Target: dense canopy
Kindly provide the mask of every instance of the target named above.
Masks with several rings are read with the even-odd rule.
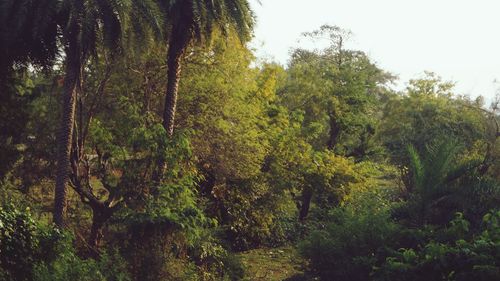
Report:
[[[257,57],[248,45],[256,20],[247,0],[144,0],[65,0],[23,1],[0,0],[0,280],[13,281],[44,280],[341,280],[497,280],[500,276],[500,131],[499,96],[492,105],[455,94],[454,83],[429,72],[408,82],[408,88],[399,92],[390,87],[397,77],[380,67],[364,51],[347,48],[351,32],[339,27],[325,25],[304,34],[303,40],[329,39],[326,48],[294,49],[287,66]]]

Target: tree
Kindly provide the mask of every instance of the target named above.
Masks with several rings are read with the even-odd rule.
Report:
[[[299,221],[303,222],[307,219],[312,203],[315,203],[323,209],[334,207],[343,202],[350,189],[351,185],[360,181],[361,179],[356,172],[356,168],[353,161],[341,156],[336,155],[328,149],[316,150],[295,132],[300,127],[296,125],[292,125],[290,129],[284,131],[273,146],[272,159],[270,165],[271,183],[279,189],[287,191],[291,194],[297,208]]]
[[[63,227],[65,214],[67,206],[66,196],[70,170],[70,159],[72,150],[77,96],[81,88],[83,69],[88,58],[95,53],[100,38],[102,35],[102,42],[111,49],[116,49],[122,34],[123,25],[127,17],[127,9],[130,3],[121,1],[110,0],[106,1],[84,1],[69,0],[62,2],[58,14],[59,25],[62,30],[61,39],[65,56],[65,73],[63,89],[63,108],[58,137],[57,167],[54,208],[54,221],[58,227]]]
[[[291,111],[304,111],[304,117],[303,127],[305,135],[309,136],[310,142],[317,150],[325,147],[339,154],[360,158],[370,153],[369,141],[374,134],[378,117],[376,112],[380,97],[387,91],[386,84],[391,81],[392,76],[377,67],[363,52],[346,49],[344,44],[350,33],[337,27],[323,26],[320,30],[305,34],[313,39],[328,39],[329,46],[321,51],[314,51],[298,49],[293,52],[288,71],[289,77],[281,95],[283,102]],[[313,134],[316,138],[310,138]]]
[[[190,0],[186,1],[165,0],[160,2],[163,6],[167,19],[167,29],[169,32],[169,46],[167,56],[167,85],[163,115],[163,125],[169,136],[172,136],[174,129],[174,122],[181,69],[181,61],[190,43],[195,42],[199,44],[209,42],[212,34],[215,29],[219,29],[226,33],[234,29],[242,41],[249,40],[253,25],[253,16],[247,0],[212,0],[194,1]]]
[[[200,195],[207,201],[205,212],[216,219],[235,248],[246,249],[250,246],[261,245],[273,237],[270,230],[274,224],[277,206],[283,202],[281,194],[272,189],[262,172],[266,157],[270,149],[270,140],[274,137],[277,125],[273,124],[275,118],[270,114],[274,109],[278,76],[283,76],[285,71],[281,67],[273,65],[263,65],[260,69],[253,67],[251,63],[255,59],[250,49],[238,42],[238,38],[234,35],[223,36],[215,34],[211,46],[196,47],[192,49],[191,54],[185,61],[183,72],[184,78],[180,85],[176,128],[191,131],[190,137],[198,169],[204,175],[199,184]]]
[[[118,50],[120,41],[125,30],[127,30],[128,18],[133,17],[132,30],[136,33],[142,33],[142,22],[158,31],[161,21],[157,16],[155,3],[150,1],[89,0],[85,1],[67,0],[60,4],[56,19],[62,31],[61,41],[65,55],[65,73],[63,89],[63,109],[58,138],[57,168],[54,209],[54,221],[59,227],[63,226],[66,207],[66,188],[69,178],[71,166],[70,162],[73,140],[75,117],[76,103],[81,87],[84,67],[89,57],[96,55],[98,46],[102,45],[113,52]]]
[[[379,129],[378,136],[389,153],[394,163],[401,165],[408,160],[407,145],[413,145],[418,153],[425,153],[426,145],[445,136],[455,139],[464,144],[465,148],[469,150],[478,145],[482,146],[487,138],[489,127],[489,114],[485,114],[481,107],[474,102],[453,94],[453,83],[444,81],[434,73],[427,72],[422,78],[410,80],[408,87],[404,93],[391,97],[386,104]]]

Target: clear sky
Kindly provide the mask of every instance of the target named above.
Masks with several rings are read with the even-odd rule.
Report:
[[[257,4],[258,0],[250,0],[257,17],[257,25],[252,45],[256,50],[259,57],[274,59],[286,66],[291,49],[305,44],[297,40],[301,38],[301,33],[314,30],[324,24],[336,25],[349,30],[354,34],[350,47],[365,52],[382,68],[399,76],[400,80],[397,88],[401,89],[409,79],[419,77],[425,70],[435,72],[445,79],[457,82],[456,93],[474,96],[482,95],[491,100],[500,84],[494,83],[495,79],[500,80],[500,0],[309,0],[260,0],[261,4]]]

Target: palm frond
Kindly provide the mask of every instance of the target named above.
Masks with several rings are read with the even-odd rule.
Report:
[[[426,169],[425,173],[426,175],[425,184],[427,188],[435,189],[437,186],[445,184],[445,178],[453,168],[453,162],[455,158],[460,147],[455,141],[451,140],[442,140],[427,146],[427,150],[425,154],[425,164]]]
[[[158,1],[166,16],[166,26],[167,32],[174,25],[182,24],[190,27],[194,39],[200,43],[206,42],[210,41],[215,30],[220,31],[223,35],[227,36],[230,31],[235,32],[243,43],[250,39],[254,24],[254,16],[247,0],[192,0],[184,1],[168,0]]]
[[[55,18],[58,2],[57,0],[42,0],[38,1],[32,0],[2,0],[0,4],[0,67],[4,68],[14,64],[19,64],[24,65],[30,63],[43,66],[50,66],[56,58],[58,52],[57,45],[57,26]]]
[[[422,162],[420,157],[414,146],[410,145],[409,145],[407,149],[409,154],[410,160],[410,171],[412,174],[412,179],[415,189],[422,189],[425,179],[424,180],[425,174],[425,169]]]
[[[164,19],[159,6],[157,2],[153,0],[133,0],[131,10],[131,20],[135,23],[140,27],[141,33],[148,32],[144,30],[151,30],[152,34],[156,39],[161,38],[162,34],[162,30],[164,25]]]

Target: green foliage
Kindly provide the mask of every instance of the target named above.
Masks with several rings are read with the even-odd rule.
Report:
[[[355,165],[352,160],[345,157],[339,156],[328,150],[317,151],[307,142],[297,135],[298,127],[292,127],[282,132],[278,137],[269,158],[269,166],[270,182],[278,191],[291,194],[299,209],[306,213],[302,214],[307,216],[308,209],[303,208],[304,204],[308,204],[313,201],[319,208],[327,209],[340,205],[347,197],[351,186],[363,180],[361,175],[355,172]]]
[[[117,255],[111,255],[103,254],[100,260],[82,259],[76,254],[71,235],[49,227],[41,225],[34,220],[29,209],[20,210],[10,204],[0,209],[0,277],[4,280],[20,281],[27,280],[46,281],[50,280],[105,281],[125,281],[129,280],[125,266],[127,264]]]
[[[230,241],[234,249],[239,250],[243,250],[264,245],[272,239],[277,237],[272,236],[278,233],[273,233],[273,224],[275,224],[277,218],[275,212],[270,212],[270,207],[273,210],[280,210],[283,208],[281,199],[279,194],[274,194],[267,183],[261,179],[255,177],[255,181],[237,182],[227,185],[227,189],[216,188],[217,203],[222,205],[220,217],[222,221],[221,225],[222,229],[225,233],[225,238]]]
[[[0,209],[0,274],[3,280],[31,280],[33,277],[33,271],[32,266],[37,260],[41,258],[39,234],[37,226],[30,214],[28,209],[24,211],[17,210],[14,206],[9,206]]]
[[[295,50],[289,65],[287,81],[282,90],[280,96],[284,105],[291,111],[302,111],[304,116],[302,124],[304,137],[309,138],[310,142],[317,150],[326,146],[340,155],[348,155],[360,158],[380,153],[372,140],[379,117],[376,112],[379,105],[378,99],[386,92],[385,84],[392,80],[391,76],[377,67],[363,52],[344,49],[343,42],[347,40],[348,34],[338,27],[324,26],[320,30],[307,34],[313,39],[326,37],[330,39],[328,48],[320,51],[311,51],[299,49]]]
[[[1,2],[0,9],[0,36],[2,40],[0,47],[2,58],[0,62],[0,75],[2,83],[6,71],[13,66],[27,66],[31,64],[48,68],[56,62],[56,58],[71,41],[71,48],[77,47],[85,59],[89,55],[95,55],[99,46],[104,46],[116,50],[127,34],[127,38],[136,38],[135,34],[150,34],[150,30],[158,34],[162,24],[162,19],[159,14],[159,9],[154,1],[137,1],[133,0],[121,1],[112,0],[102,1],[73,1],[69,0],[61,1],[52,0],[36,1],[27,0],[19,1],[9,1]]]
[[[350,203],[345,206],[333,210],[329,215],[324,228],[312,232],[299,246],[302,255],[310,261],[310,266],[313,272],[324,280],[368,280],[373,266],[382,262],[386,247],[396,246],[397,241],[393,240],[400,228],[395,222],[390,219],[390,213],[387,207],[380,204],[381,202],[368,194],[358,202]]]
[[[159,1],[161,6],[165,12],[168,26],[182,26],[189,29],[185,31],[191,33],[197,41],[209,41],[214,33],[214,30],[218,29],[227,34],[232,30],[236,31],[241,40],[245,41],[249,39],[252,32],[254,21],[249,2],[245,0],[224,1],[220,0],[212,1],[187,1],[183,2],[169,0],[165,1]]]
[[[409,198],[405,211],[414,223],[424,223],[428,222],[439,223],[444,223],[452,218],[453,214],[458,211],[466,212],[467,215],[484,215],[498,200],[498,187],[495,187],[495,183],[489,183],[489,177],[479,175],[477,170],[483,161],[479,159],[458,160],[459,152],[464,149],[453,140],[445,139],[428,145],[425,152],[421,157],[414,147],[410,146],[408,150],[410,161],[407,176],[410,177],[406,186]],[[489,194],[490,198],[484,201],[486,194]],[[481,211],[481,206],[488,206]]]
[[[54,102],[50,103],[50,96],[45,94],[51,86],[51,78],[35,71],[17,71],[12,73],[5,83],[0,83],[0,117],[3,121],[0,125],[0,153],[2,156],[2,160],[0,164],[0,180],[5,180],[5,176],[21,176],[26,191],[30,185],[27,181],[30,176],[26,174],[26,171],[19,171],[25,169],[34,174],[38,174],[38,168],[26,162],[36,161],[40,159],[48,160],[52,151],[48,146],[47,140],[51,140],[53,129],[46,127],[53,124],[53,121],[57,116],[58,111],[54,109]],[[43,129],[43,135],[41,125],[42,121],[46,122]],[[50,110],[54,110],[50,115],[46,112]],[[33,122],[35,118],[41,122]]]
[[[198,241],[189,249],[190,255],[195,263],[198,267],[199,275],[201,280],[240,280],[243,276],[243,271],[241,263],[238,257],[227,251],[214,235],[214,234],[209,231],[205,231]]]
[[[75,252],[70,238],[58,242],[58,247],[57,251],[60,253],[52,262],[48,263],[41,262],[35,265],[34,276],[34,281],[62,281],[66,280],[87,281],[127,281],[131,280],[128,275],[126,267],[126,263],[118,254],[112,255],[102,254],[98,261],[91,259],[81,259]]]
[[[0,3],[0,139],[0,171],[2,203],[14,200],[30,207],[33,212],[8,205],[0,210],[0,280],[15,280],[246,280],[248,272],[269,273],[267,265],[254,269],[251,263],[265,262],[281,269],[262,278],[285,278],[299,266],[291,247],[297,242],[312,274],[326,280],[495,280],[498,273],[500,188],[498,181],[498,132],[493,130],[498,116],[482,108],[480,102],[453,96],[453,85],[428,72],[422,79],[412,80],[403,94],[392,93],[387,86],[394,78],[376,65],[365,53],[344,48],[350,33],[328,25],[305,35],[313,40],[326,36],[329,46],[321,51],[295,50],[287,68],[271,62],[258,62],[246,43],[251,36],[254,20],[248,1],[64,0],[7,0]],[[55,125],[61,116],[58,101],[63,83],[59,54],[73,50],[81,61],[71,157],[68,232],[60,232],[43,224],[52,208],[55,155]],[[179,73],[164,63],[169,49],[171,62],[181,58],[183,78],[180,82],[175,134],[169,135],[161,123],[166,81]],[[98,241],[89,246],[88,232],[97,234]],[[284,251],[253,249],[285,246]],[[232,251],[251,250],[235,257]]]
[[[385,105],[384,114],[380,127],[378,138],[382,141],[389,152],[392,160],[401,165],[408,160],[406,151],[408,145],[413,145],[418,153],[424,153],[427,145],[444,137],[451,139],[464,145],[466,149],[470,149],[480,141],[484,144],[488,121],[480,106],[465,98],[452,95],[453,83],[443,81],[440,77],[432,73],[427,73],[424,77],[410,81],[410,85],[404,94],[390,97]]]
[[[22,137],[28,120],[29,112],[27,107],[30,101],[30,95],[33,85],[31,79],[24,77],[12,77],[0,85],[0,119],[3,120],[0,125],[0,153],[2,156],[2,160],[0,164],[0,181],[3,180],[7,173],[10,172],[13,165],[20,157],[20,152],[18,146],[22,141]]]
[[[230,48],[220,39],[214,43],[212,48],[204,48],[196,49],[196,54],[187,60],[183,72],[185,76],[182,80],[179,91],[179,100],[178,123],[180,128],[188,128],[194,132],[191,138],[193,150],[203,171],[221,181],[225,178],[232,180],[242,180],[257,176],[269,146],[268,125],[269,119],[266,115],[267,106],[272,101],[274,93],[271,89],[263,93],[254,80],[259,79],[267,79],[250,67],[253,56],[247,49],[240,45],[234,37],[230,37],[226,40],[233,43]],[[268,79],[275,78],[271,75]]]
[[[356,207],[348,206],[333,211],[325,229],[314,231],[300,246],[301,252],[310,262],[310,266],[314,274],[326,280],[383,280],[493,280],[499,276],[500,270],[498,251],[500,247],[498,217],[498,211],[494,211],[484,216],[480,229],[471,228],[469,223],[460,212],[446,227],[422,227],[418,229],[406,228],[390,218],[388,208],[376,209],[370,200]]]
[[[500,227],[498,223],[500,213],[496,211],[486,215],[483,219],[483,227],[481,232],[469,239],[470,232],[468,228],[468,224],[459,213],[451,223],[449,228],[443,231],[455,238],[444,242],[430,241],[421,245],[416,249],[401,248],[391,254],[380,268],[375,271],[375,280],[397,280],[402,278],[408,280],[496,280],[500,275],[499,251],[500,247]]]
[[[191,150],[189,142],[185,136],[179,135],[172,139],[166,138],[164,128],[158,125],[152,129],[138,128],[132,132],[131,139],[136,155],[148,156],[145,152],[152,153],[149,158],[139,160],[140,163],[159,159],[158,157],[165,159],[168,167],[167,178],[157,186],[147,186],[156,184],[153,182],[141,183],[139,177],[145,165],[136,166],[138,161],[131,161],[127,159],[124,163],[124,169],[128,172],[120,178],[122,186],[131,189],[123,191],[129,196],[136,195],[125,199],[128,207],[123,209],[119,215],[121,221],[131,225],[154,224],[175,226],[184,231],[193,237],[197,237],[199,229],[212,223],[206,218],[198,205],[195,188],[197,177],[196,171],[190,166]],[[151,189],[145,193],[138,193],[136,184],[140,184]]]
[[[282,202],[280,196],[267,181],[267,176],[261,173],[271,146],[270,141],[280,128],[284,118],[281,114],[271,116],[268,112],[275,108],[276,89],[284,69],[275,65],[264,65],[261,70],[249,67],[254,56],[231,35],[225,40],[232,43],[230,47],[219,38],[210,48],[196,48],[194,54],[187,59],[183,70],[184,76],[180,86],[178,121],[179,127],[192,128],[191,140],[198,170],[203,177],[199,184],[199,191],[205,203],[205,212],[211,217],[217,220],[226,237],[237,250],[264,244],[272,235],[270,229],[274,221],[274,214],[268,210],[279,209]]]

